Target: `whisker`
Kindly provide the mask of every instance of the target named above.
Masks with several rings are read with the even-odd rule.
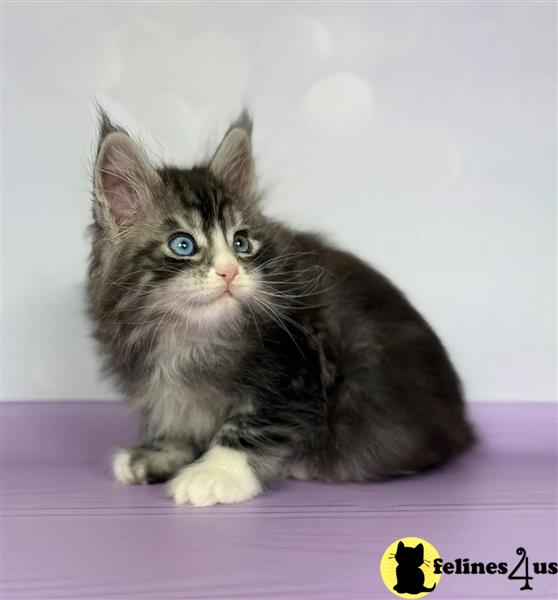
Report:
[[[285,325],[275,310],[267,304],[261,301],[261,299],[254,297],[254,299],[261,307],[279,326],[282,329],[287,333],[302,356],[304,356],[298,344],[291,333]]]

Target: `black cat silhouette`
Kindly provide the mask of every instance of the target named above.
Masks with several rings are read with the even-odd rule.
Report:
[[[424,561],[424,548],[421,542],[415,547],[407,547],[399,540],[395,557],[398,565],[396,569],[397,583],[393,589],[400,594],[418,594],[435,590],[436,584],[431,588],[424,587],[424,583],[425,577],[424,573],[420,568]]]

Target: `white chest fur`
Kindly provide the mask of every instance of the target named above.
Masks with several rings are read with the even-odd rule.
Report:
[[[150,437],[173,439],[190,439],[202,446],[208,444],[222,423],[227,410],[228,402],[216,388],[207,384],[194,384],[187,378],[187,368],[189,356],[183,353],[163,358],[153,370],[142,392],[136,400],[142,409],[148,413],[147,432]]]

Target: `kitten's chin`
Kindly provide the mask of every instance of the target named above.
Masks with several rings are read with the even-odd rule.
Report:
[[[222,304],[226,302],[230,302],[239,303],[239,298],[231,292],[227,290],[227,291],[220,293],[214,297],[213,297],[206,303],[214,305],[217,304]]]
[[[207,332],[208,336],[212,336],[217,333],[221,336],[225,336],[230,332],[238,328],[243,318],[242,301],[228,291],[216,297],[189,310],[185,317],[186,322],[191,326],[195,326],[200,333]]]
[[[166,288],[160,298],[159,310],[165,311],[172,329],[192,340],[222,340],[238,334],[244,321],[248,318],[249,310],[247,306],[253,290],[238,286],[230,291],[222,288],[210,290],[205,290],[200,294],[186,295],[182,289],[173,288]],[[185,296],[184,301],[177,302],[176,297]]]
[[[235,296],[229,292],[226,292],[221,295],[210,302],[208,308],[211,311],[215,311],[215,318],[221,317],[225,318],[229,316],[233,317],[236,312],[240,310],[240,300]]]

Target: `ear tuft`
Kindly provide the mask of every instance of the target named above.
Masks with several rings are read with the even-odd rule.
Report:
[[[127,133],[125,129],[113,122],[103,107],[98,103],[96,103],[97,115],[98,121],[97,154],[99,153],[103,142],[108,135],[115,132]]]
[[[214,175],[220,179],[235,193],[239,195],[245,195],[253,192],[255,175],[251,138],[253,123],[248,113],[245,109],[229,128],[210,163],[210,168]]]
[[[229,131],[235,128],[239,128],[244,130],[248,135],[251,139],[253,128],[253,121],[247,109],[245,107],[234,123],[230,126]]]

